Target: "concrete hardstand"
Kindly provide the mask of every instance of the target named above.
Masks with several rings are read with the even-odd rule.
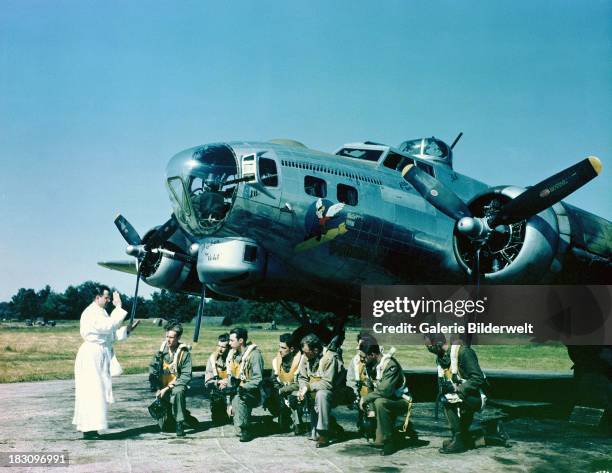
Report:
[[[208,401],[203,392],[202,374],[198,373],[192,382],[187,408],[201,421],[198,430],[187,429],[187,436],[179,439],[174,434],[160,433],[146,409],[153,399],[146,375],[132,375],[113,378],[115,401],[109,412],[109,430],[105,431],[102,440],[84,440],[71,423],[74,403],[74,384],[73,380],[0,384],[0,399],[3,407],[0,425],[0,452],[14,454],[20,452],[39,453],[68,452],[70,465],[65,471],[60,467],[7,467],[1,471],[104,472],[144,472],[148,473],[178,471],[211,472],[339,472],[343,471],[376,472],[410,472],[446,471],[455,472],[536,471],[543,472],[612,471],[612,440],[591,429],[570,425],[566,420],[552,419],[520,418],[505,422],[504,426],[510,437],[509,447],[489,446],[454,455],[443,455],[438,452],[443,440],[449,436],[442,408],[438,420],[434,419],[434,403],[415,403],[413,419],[422,439],[429,441],[429,445],[403,449],[392,455],[383,457],[355,432],[356,412],[343,407],[335,409],[336,416],[347,432],[346,439],[322,449],[316,449],[315,444],[306,437],[290,434],[268,433],[271,420],[268,412],[259,407],[253,411],[253,421],[260,436],[247,443],[240,443],[231,425],[212,428]]]

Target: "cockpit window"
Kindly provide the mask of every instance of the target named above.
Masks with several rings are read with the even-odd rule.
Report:
[[[429,175],[434,176],[434,172],[433,167],[429,164],[422,161],[415,161],[415,159],[409,157],[403,156],[397,153],[389,152],[383,163],[384,166],[395,171],[402,172],[405,167],[410,164],[415,165],[424,171]]]
[[[414,160],[411,158],[403,156],[393,152],[389,152],[383,164],[386,167],[400,172],[409,164],[414,164]]]
[[[344,156],[356,159],[360,159],[374,162],[378,161],[384,151],[378,150],[365,149],[349,148],[343,148],[337,152],[336,155]]]
[[[229,212],[234,200],[237,187],[238,170],[236,160],[230,148],[224,145],[208,145],[197,149],[191,154],[176,156],[171,163],[175,172],[180,172],[181,176],[170,176],[167,181],[177,218],[186,225],[195,236],[203,236],[211,234],[219,228]]]
[[[267,187],[278,187],[278,173],[276,163],[273,159],[259,157],[259,173],[262,184]]]
[[[434,171],[433,166],[427,163],[421,162],[423,161],[418,161],[416,164],[418,168],[419,168],[428,174],[434,177]]]

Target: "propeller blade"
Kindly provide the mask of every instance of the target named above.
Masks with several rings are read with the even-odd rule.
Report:
[[[200,303],[198,307],[196,323],[194,333],[193,340],[194,344],[198,342],[201,323],[203,315],[205,303],[206,290],[206,286],[203,282],[202,287],[201,298]]]
[[[474,287],[473,300],[478,301],[479,300],[480,284],[482,278],[480,261],[481,245],[478,242],[474,248],[474,258],[471,269],[471,282]],[[476,320],[476,313],[471,313],[465,318],[466,338],[466,344],[469,348],[472,342],[473,334],[472,332],[468,330],[468,324]]]
[[[161,226],[149,237],[145,243],[146,249],[154,248],[159,247],[163,243],[169,239],[172,235],[178,228],[178,224],[173,215],[172,217]]]
[[[420,193],[422,197],[437,209],[449,217],[457,221],[464,217],[471,217],[472,215],[466,204],[453,192],[444,186],[436,179],[423,171],[414,165],[407,165],[402,172],[404,179],[408,182]]]
[[[136,309],[138,301],[138,294],[141,271],[142,265],[140,264],[139,263],[138,268],[137,277],[134,296],[132,304],[132,307],[130,317],[130,322],[128,326],[128,327],[132,327],[136,311]]]
[[[124,218],[120,213],[115,219],[114,222],[117,227],[121,233],[123,237],[129,245],[140,245],[142,242],[141,238],[135,228],[130,224],[128,220]]]
[[[529,188],[504,206],[496,217],[492,219],[489,225],[493,228],[501,224],[512,224],[530,217],[555,204],[581,187],[594,178],[601,172],[602,166],[601,162],[596,156],[591,156]]]
[[[481,248],[479,244],[475,249],[474,253],[474,257],[473,264],[471,270],[472,284],[478,289],[481,280],[480,265],[480,256]]]
[[[135,260],[131,260],[127,261],[118,261],[98,262],[97,264],[108,269],[119,271],[130,274],[136,275],[138,270],[137,268],[137,264]]]

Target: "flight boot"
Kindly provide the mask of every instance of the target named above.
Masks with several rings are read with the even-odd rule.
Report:
[[[239,439],[240,442],[249,442],[253,440],[255,438],[254,437],[247,429],[243,429],[241,432]]]
[[[331,442],[330,438],[324,435],[318,435],[316,442],[316,448],[323,448],[328,446],[332,443]]]
[[[445,446],[439,449],[439,452],[443,454],[451,454],[462,453],[468,450],[463,434],[455,434],[451,442]]]
[[[398,447],[397,443],[393,440],[388,440],[383,443],[382,449],[380,453],[381,456],[386,456],[391,455],[397,452],[398,451]]]
[[[176,436],[179,437],[183,437],[186,435],[184,429],[184,423],[179,421],[180,422],[176,422]]]

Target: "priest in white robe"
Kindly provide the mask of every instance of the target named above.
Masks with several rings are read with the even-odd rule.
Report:
[[[129,331],[137,326],[137,321],[130,329],[126,326],[120,327],[127,313],[122,307],[122,303],[120,295],[116,290],[113,294],[113,303],[115,307],[109,316],[104,307],[110,302],[110,291],[106,286],[101,286],[93,302],[83,311],[80,321],[80,333],[84,341],[77,354],[75,362],[75,407],[73,421],[77,430],[83,432],[84,439],[98,439],[98,430],[107,429],[107,413],[109,404],[114,402],[111,376],[121,374],[121,368],[113,352],[113,342],[127,338]]]

